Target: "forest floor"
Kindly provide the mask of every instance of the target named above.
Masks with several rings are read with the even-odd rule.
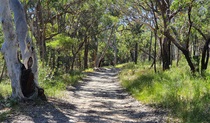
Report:
[[[29,102],[21,103],[15,108],[10,109],[10,113],[5,113],[5,118],[3,122],[4,123],[10,122],[21,123],[25,122],[26,123],[34,122],[39,123],[53,123],[82,122],[91,122],[104,123],[102,122],[120,123],[124,122],[125,123],[160,123],[171,122],[171,118],[167,118],[168,113],[160,109],[156,109],[151,107],[147,105],[142,104],[138,101],[131,97],[121,86],[117,76],[119,70],[115,69],[107,69],[103,68],[94,72],[90,72],[86,73],[86,77],[77,85],[73,87],[68,87],[65,93],[65,98],[59,99],[52,98],[48,98],[48,101],[39,103],[35,102]],[[0,106],[0,113],[9,109]]]

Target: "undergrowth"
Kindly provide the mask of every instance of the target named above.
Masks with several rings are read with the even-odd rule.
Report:
[[[83,76],[82,72],[80,71],[74,71],[67,73],[66,73],[63,71],[55,72],[48,67],[47,66],[41,67],[40,65],[39,70],[39,79],[38,81],[41,87],[44,88],[45,94],[48,97],[65,98],[65,94],[64,91],[65,91],[67,86],[76,84]],[[0,82],[0,122],[5,120],[12,111],[12,109],[15,109],[15,107],[17,104],[18,103],[14,100],[9,99],[11,98],[7,98],[12,94],[11,83],[8,77],[4,77],[3,81]]]
[[[120,74],[120,79],[123,86],[136,98],[142,102],[148,104],[158,107],[164,108],[170,110],[172,115],[179,118],[185,123],[197,123],[199,122],[206,123],[210,122],[210,76],[203,77],[198,74],[196,75],[192,75],[189,70],[187,65],[183,63],[178,67],[173,67],[169,70],[163,72],[159,67],[156,74],[153,69],[149,69],[150,66],[146,64],[142,65],[135,65],[131,63],[127,64],[121,65],[122,71]],[[207,74],[210,72],[208,71],[205,73]]]
[[[43,67],[40,66],[39,69],[39,79],[38,81],[41,87],[44,88],[45,93],[47,96],[48,97],[56,97],[60,98],[65,95],[64,94],[63,91],[65,91],[67,86],[72,85],[73,85],[79,81],[82,77],[83,75],[81,71],[74,71],[67,73],[63,72],[65,71],[56,72],[56,73],[48,67],[47,66]],[[11,87],[11,83],[9,79],[10,78],[6,78],[8,77],[4,78],[2,82],[0,82],[0,101],[5,99],[10,96],[12,91]]]
[[[55,72],[50,69],[51,68],[45,67],[41,69],[39,69],[39,82],[40,86],[44,88],[45,92],[46,95],[50,97],[56,97],[60,98],[66,95],[62,92],[65,91],[67,86],[76,84],[82,77],[83,75],[81,71],[74,71],[67,73],[66,73],[63,71]]]

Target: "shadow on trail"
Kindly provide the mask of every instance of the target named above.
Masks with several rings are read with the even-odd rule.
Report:
[[[69,91],[73,91],[73,95],[75,98],[79,98],[83,99],[88,106],[89,107],[84,107],[79,111],[80,113],[81,114],[76,117],[79,119],[79,122],[95,122],[99,123],[116,122],[116,123],[121,122],[126,123],[130,122],[149,123],[159,123],[164,122],[162,118],[165,113],[166,112],[154,110],[139,110],[140,108],[144,108],[144,106],[139,106],[139,102],[132,98],[130,96],[122,87],[120,87],[118,82],[116,82],[117,80],[118,71],[120,71],[110,69],[108,70],[104,69],[106,70],[85,73],[87,76],[83,80],[83,82],[76,86],[74,90]],[[92,83],[91,86],[87,84],[91,83]]]
[[[65,100],[60,100],[51,98],[48,102],[26,102],[18,104],[18,107],[16,107],[12,108],[12,117],[7,117],[5,122],[32,122],[30,121],[37,123],[46,123],[50,122],[65,123],[70,121],[70,118],[66,116],[63,111],[65,110],[72,111],[77,110],[77,109],[74,105],[64,101]],[[74,115],[70,113],[72,112],[68,112],[69,115]]]
[[[117,78],[118,70],[114,69],[103,69],[98,71],[90,73],[85,73],[87,76],[80,82],[76,85],[72,87],[67,88],[67,92],[65,93],[68,98],[64,100],[51,98],[50,97],[49,101],[42,104],[36,103],[24,103],[19,105],[17,109],[13,109],[15,113],[8,118],[6,122],[25,121],[31,121],[37,123],[45,123],[52,122],[65,123],[78,122],[93,123],[91,122],[100,123],[108,123],[106,122],[117,123],[159,123],[163,122],[163,118],[164,112],[153,109],[147,106],[141,104],[130,96],[120,85]],[[17,119],[21,116],[22,119]]]

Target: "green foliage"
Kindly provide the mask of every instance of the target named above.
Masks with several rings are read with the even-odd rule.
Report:
[[[58,34],[60,35],[55,36],[53,41],[47,43],[47,46],[52,47],[50,48],[61,49],[59,48],[69,49],[70,46],[77,42],[77,39],[75,38],[70,38],[70,37],[63,34]]]
[[[1,82],[0,83],[0,100],[4,100],[6,97],[10,96],[12,91],[10,81],[7,76],[6,78],[6,76],[7,75],[4,75]],[[0,67],[1,65],[0,69],[0,73],[1,73],[4,65],[3,66],[4,62],[3,57],[4,56],[0,55]],[[1,46],[1,42],[0,44]]]
[[[10,80],[3,80],[0,84],[0,100],[3,99],[4,99],[9,96],[10,96],[12,91],[10,82],[8,81]]]
[[[62,98],[65,94],[62,92],[65,91],[67,86],[73,85],[77,83],[81,78],[84,75],[79,71],[75,71],[68,73],[63,72],[65,71],[56,72],[56,73],[48,67],[43,67],[39,69],[39,80],[40,86],[44,88],[45,92],[46,95],[50,97],[55,97]]]
[[[163,72],[159,71],[158,73],[154,73],[153,70],[145,69],[145,64],[144,66],[140,65],[128,64],[123,67],[123,71],[121,72],[120,77],[123,86],[135,97],[145,103],[148,103],[158,107],[162,107],[170,110],[172,114],[183,120],[183,122],[210,122],[210,117],[209,119],[210,111],[210,80],[209,82],[210,77],[203,78],[200,76],[192,76],[190,72],[184,68],[188,67],[186,65],[182,65],[182,68],[179,67],[175,68],[171,68],[171,70]]]

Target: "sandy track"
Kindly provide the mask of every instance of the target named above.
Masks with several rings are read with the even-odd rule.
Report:
[[[141,104],[125,92],[118,81],[117,74],[118,71],[114,69],[102,69],[97,72],[87,73],[87,75],[79,85],[75,87],[71,87],[67,88],[66,95],[67,98],[65,100],[53,99],[51,98],[47,103],[41,104],[36,104],[27,103],[21,104],[19,110],[11,114],[4,122],[35,122],[40,123],[57,122],[61,123],[74,122],[85,122],[92,123],[90,122],[105,123],[160,123],[165,122],[165,113],[145,105]]]

